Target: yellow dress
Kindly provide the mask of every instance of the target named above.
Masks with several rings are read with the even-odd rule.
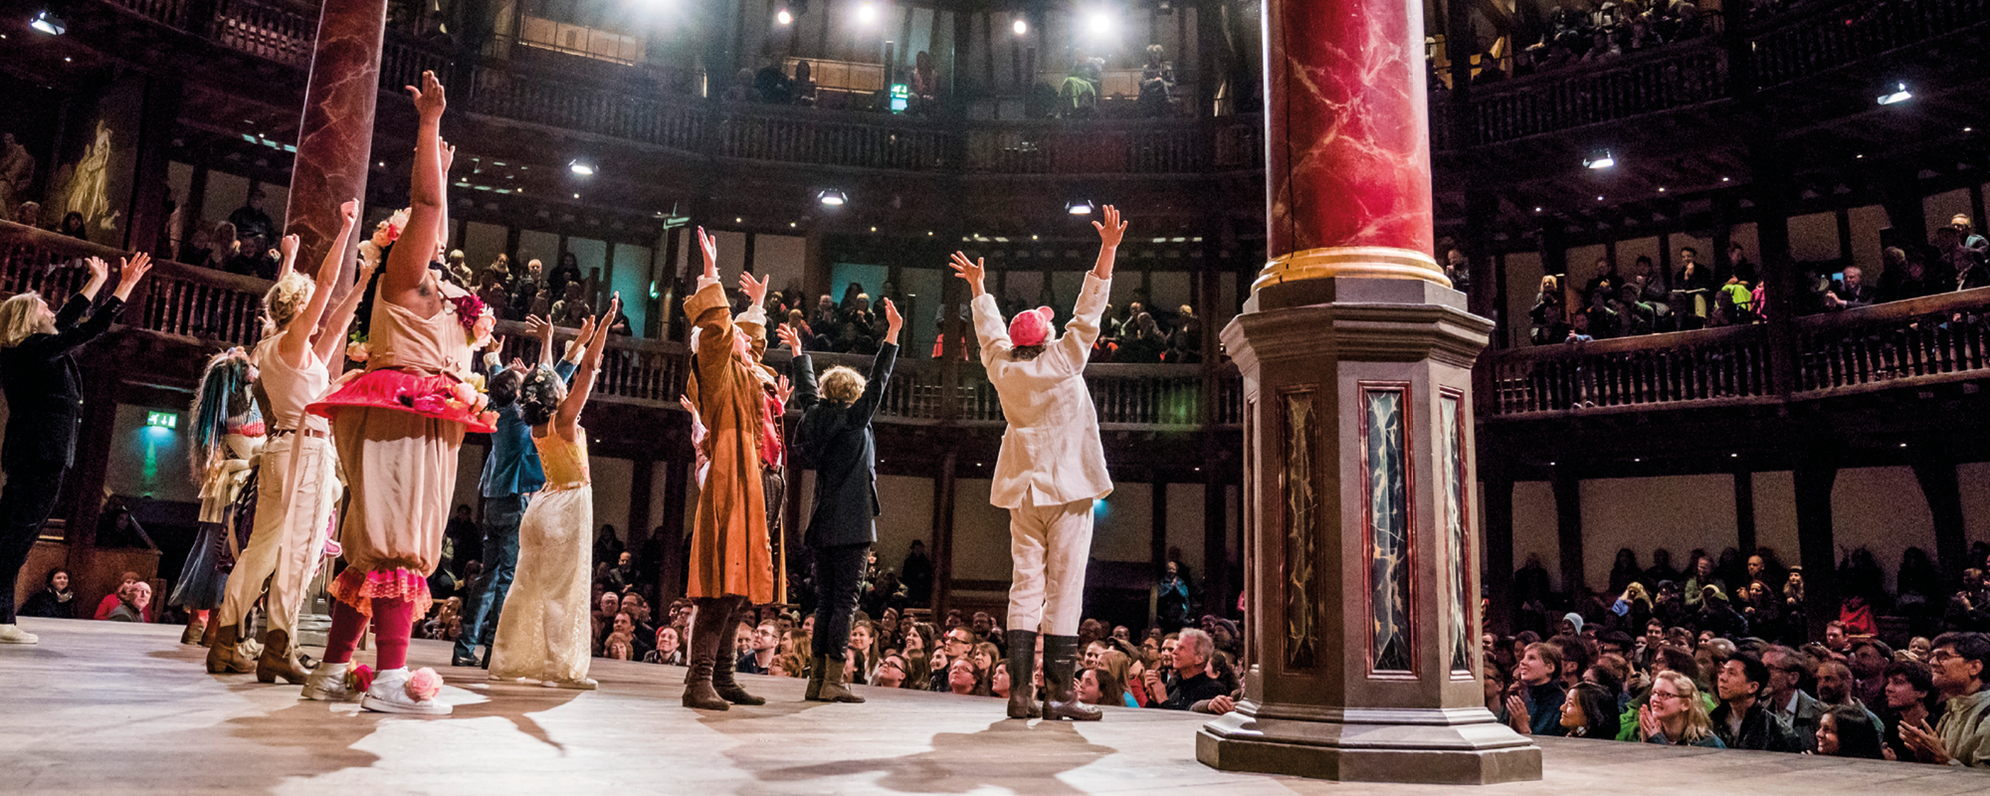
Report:
[[[546,475],[546,485],[530,503],[520,522],[518,556],[510,589],[506,595],[492,647],[490,673],[493,678],[577,682],[587,677],[591,652],[590,586],[593,520],[591,482],[584,428],[576,428],[576,442],[569,443],[554,431],[532,438]]]

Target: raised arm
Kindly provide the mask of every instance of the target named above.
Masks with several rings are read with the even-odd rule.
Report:
[[[446,106],[445,91],[433,72],[423,72],[421,88],[409,87],[418,116],[415,157],[413,161],[410,215],[398,241],[389,253],[379,290],[379,298],[406,306],[417,306],[421,299],[420,292],[427,267],[441,232],[444,198],[442,142],[439,133],[439,120]]]
[[[113,293],[111,301],[100,307],[87,319],[79,323],[75,320],[90,303],[86,295],[81,302],[74,297],[65,303],[57,320],[57,335],[37,338],[34,343],[25,343],[20,347],[37,349],[37,355],[51,357],[86,343],[104,333],[115,320],[132,290],[150,269],[151,265],[149,254],[141,252],[121,262],[119,282]],[[94,272],[104,264],[98,260],[91,264],[93,282],[100,281]]]
[[[790,410],[805,412],[818,401],[818,389],[811,358],[805,351],[798,332],[791,326],[784,324],[777,328],[777,334],[782,342],[788,346],[791,354],[790,369],[793,388],[791,397],[787,404]]]
[[[851,424],[865,424],[869,423],[887,387],[897,356],[899,335],[903,325],[903,319],[891,298],[884,298],[882,302],[887,322],[887,332],[883,343],[874,359],[864,392],[852,406],[849,416]]]
[[[90,276],[78,294],[85,300],[85,304],[94,301],[102,286],[107,281],[109,271],[107,263],[100,258],[90,257],[85,260]],[[59,329],[67,328],[82,316],[79,308],[72,316],[66,319],[59,316],[56,323]]]
[[[592,391],[602,360],[608,334],[607,329],[620,309],[619,292],[612,296],[607,312],[599,319],[589,324],[592,328],[583,328],[583,338],[592,332],[573,383],[562,404],[556,420],[556,430],[568,441],[574,441],[577,430],[577,420]]]
[[[279,270],[275,278],[280,280],[294,270],[296,257],[301,243],[299,236],[291,234],[281,237],[279,244]],[[333,247],[335,252],[343,248],[342,245]]]
[[[278,347],[278,355],[293,366],[300,365],[309,346],[311,332],[318,329],[340,274],[340,259],[355,228],[359,205],[358,200],[349,200],[340,206],[342,225],[315,276],[315,287],[312,297],[305,307],[294,316],[286,326],[286,332]],[[293,265],[296,252],[296,236],[286,236],[284,240],[286,262],[279,280],[288,274]]]
[[[548,319],[533,315],[529,315],[526,322],[526,329],[528,336],[538,339],[540,343],[540,351],[538,361],[538,365],[542,367],[551,367],[555,360],[554,347],[555,325]]]
[[[370,261],[366,258],[360,258],[356,281],[324,320],[312,353],[321,361],[329,363],[345,349],[347,333],[366,288],[380,264],[377,260]],[[335,272],[339,269],[331,268]]]
[[[1111,278],[1116,258],[1116,250],[1123,237],[1126,226],[1115,206],[1106,204],[1102,209],[1103,223],[1094,220],[1093,225],[1100,235],[1102,242],[1098,256],[1091,274],[1097,278],[1107,280]]]

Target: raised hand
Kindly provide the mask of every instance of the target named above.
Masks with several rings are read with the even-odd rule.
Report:
[[[1662,731],[1662,726],[1652,711],[1649,704],[1640,707],[1638,718],[1641,733],[1644,738],[1648,738]]]
[[[687,394],[681,394],[677,403],[695,418],[697,414],[696,406],[691,401]]]
[[[280,240],[279,245],[280,261],[283,265],[283,269],[286,273],[293,266],[295,258],[301,244],[301,238],[295,234],[286,234]]]
[[[407,86],[406,89],[412,94],[415,107],[418,113],[424,121],[434,121],[440,117],[447,105],[444,88],[432,71],[424,71],[422,75],[422,87]]]
[[[540,339],[546,343],[550,343],[555,331],[555,326],[550,320],[534,315],[529,315],[525,323],[528,336]]]
[[[342,223],[348,227],[355,226],[358,217],[360,205],[358,199],[351,199],[343,203],[340,207],[340,211]]]
[[[151,259],[149,254],[140,252],[121,261],[119,283],[113,294],[119,300],[127,300],[132,290],[151,268]]]
[[[904,319],[890,298],[883,298],[882,302],[887,323],[887,329],[885,342],[892,345],[897,345]]]
[[[777,328],[777,334],[780,340],[790,348],[791,355],[798,355],[802,353],[803,345],[797,332],[791,325],[783,324]]]
[[[1097,221],[1091,222],[1099,233],[1103,246],[1116,248],[1122,240],[1126,226],[1115,206],[1106,204],[1102,209],[1103,223]]]
[[[701,227],[697,229],[698,242],[703,258],[704,271],[699,284],[700,290],[708,280],[712,284],[718,283],[719,277],[718,269],[716,260],[718,255],[716,240]]]
[[[443,173],[447,174],[451,168],[456,152],[456,147],[438,138],[440,144],[439,155]]]
[[[85,263],[90,275],[89,282],[95,285],[100,285],[108,279],[109,268],[106,262],[99,258],[94,256],[86,258]]]
[[[748,298],[751,306],[760,306],[764,304],[771,279],[757,279],[749,272],[742,272],[739,279],[739,288]]]
[[[950,266],[955,271],[956,275],[968,282],[973,296],[978,297],[985,293],[984,284],[986,270],[985,261],[979,258],[970,261],[963,252],[957,251],[951,256]]]
[[[783,405],[787,404],[792,394],[793,390],[792,384],[787,376],[778,376],[774,386],[775,398]]]

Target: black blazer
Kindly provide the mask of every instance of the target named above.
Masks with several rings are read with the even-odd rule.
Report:
[[[871,421],[891,374],[898,349],[897,345],[882,345],[874,360],[866,388],[860,399],[848,405],[819,399],[811,358],[803,352],[792,360],[794,389],[790,405],[803,413],[795,437],[809,442],[816,470],[813,510],[804,535],[804,544],[818,548],[876,542],[873,518],[879,514],[875,467],[875,447]]]
[[[36,467],[68,468],[73,464],[82,400],[79,369],[69,352],[105,333],[124,307],[124,301],[109,297],[87,321],[78,322],[91,303],[80,294],[72,294],[56,315],[56,334],[33,334],[17,345],[0,349],[0,390],[5,392],[9,412],[4,446],[0,448],[0,469],[10,472]]]

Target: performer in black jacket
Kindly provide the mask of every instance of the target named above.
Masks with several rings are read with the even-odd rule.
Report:
[[[80,292],[71,295],[57,313],[35,292],[21,293],[0,303],[0,390],[4,390],[9,412],[4,446],[0,448],[0,468],[8,477],[0,493],[0,585],[0,643],[35,644],[39,638],[16,627],[14,585],[43,523],[50,515],[68,467],[72,466],[82,400],[79,369],[69,352],[104,333],[119,314],[132,290],[150,268],[149,255],[141,253],[121,262],[119,282],[113,294],[87,321],[81,319],[108,277],[108,265],[98,258],[88,258],[89,279]]]
[[[874,360],[868,380],[848,367],[832,367],[822,375],[820,399],[811,361],[796,330],[784,324],[777,333],[791,349],[794,390],[790,405],[803,413],[791,446],[803,462],[816,470],[814,507],[802,541],[813,551],[817,608],[810,679],[805,700],[856,703],[865,701],[847,689],[844,673],[852,621],[870,550],[876,539],[874,520],[880,509],[876,491],[875,448],[871,422],[893,369],[903,320],[890,299],[883,300],[889,330]]]

